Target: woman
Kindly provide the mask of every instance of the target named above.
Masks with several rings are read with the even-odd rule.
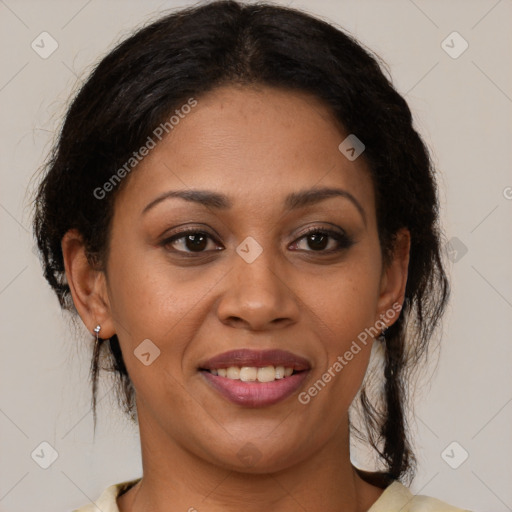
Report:
[[[384,76],[374,58],[349,36],[320,20],[291,9],[269,5],[245,5],[224,0],[174,13],[138,31],[103,59],[73,101],[37,196],[34,227],[45,266],[45,275],[64,308],[76,311],[95,339],[92,360],[93,408],[96,404],[96,384],[102,361],[117,376],[119,400],[140,429],[143,477],[109,486],[95,503],[102,512],[257,510],[369,511],[459,510],[435,499],[415,496],[405,486],[415,471],[407,432],[405,399],[411,372],[419,363],[447,301],[448,286],[441,259],[436,186],[428,152],[412,125],[409,107]],[[367,472],[353,466],[350,456],[351,436],[363,437],[381,460],[376,472]],[[359,404],[360,420],[348,411],[353,401]],[[78,511],[97,510],[91,503]]]

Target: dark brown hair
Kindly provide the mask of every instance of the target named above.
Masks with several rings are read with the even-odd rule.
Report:
[[[433,167],[426,147],[413,126],[410,108],[383,73],[376,57],[343,31],[319,19],[294,9],[266,4],[245,5],[234,1],[217,1],[172,13],[141,29],[120,44],[101,60],[70,105],[58,140],[48,160],[35,202],[34,230],[43,262],[45,277],[56,293],[63,308],[76,312],[65,277],[61,241],[68,229],[75,228],[82,234],[89,260],[102,267],[106,261],[114,201],[124,182],[100,200],[93,192],[108,180],[147,139],[154,129],[190,97],[197,97],[220,86],[230,84],[258,84],[308,92],[325,102],[347,133],[354,133],[365,145],[363,157],[369,166],[375,190],[379,237],[384,258],[391,253],[396,232],[404,226],[411,232],[410,260],[405,302],[399,318],[387,331],[385,342],[386,351],[382,395],[377,402],[362,388],[360,397],[365,419],[366,438],[377,451],[390,477],[398,479],[413,474],[414,460],[407,433],[405,407],[410,374],[424,354],[434,329],[443,312],[448,295],[448,285],[441,258],[437,194]],[[102,352],[108,368],[116,374],[118,398],[125,411],[135,420],[134,390],[125,366],[118,339],[116,335],[95,347],[92,360],[93,408],[95,414],[97,380]]]

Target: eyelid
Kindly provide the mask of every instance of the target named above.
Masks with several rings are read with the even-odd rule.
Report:
[[[315,225],[308,227],[298,235],[298,238],[301,238],[313,232],[323,232],[329,234],[335,234],[341,236],[348,236],[345,230],[333,224],[334,228],[327,227]]]
[[[328,250],[299,250],[299,252],[312,253],[319,255],[326,255],[346,250],[354,244],[353,238],[347,234],[345,230],[338,226],[334,225],[336,229],[314,225],[308,227],[297,236],[291,243],[291,245],[298,243],[312,233],[322,233],[335,240],[338,246]],[[217,245],[222,245],[218,240],[216,235],[212,234],[209,229],[204,229],[197,226],[188,226],[164,238],[160,245],[165,247],[176,241],[184,238],[189,234],[203,234]],[[223,250],[225,248],[219,248],[212,250],[196,251],[186,251],[174,249],[168,251],[189,257],[196,257],[200,255],[206,255],[219,250]]]
[[[316,226],[311,226],[301,233],[291,244],[296,244],[309,235],[313,233],[322,233],[337,241],[338,247],[329,250],[315,251],[314,250],[302,251],[303,252],[321,255],[326,255],[339,252],[352,246],[355,242],[353,238],[344,230],[338,227],[335,229]]]
[[[218,245],[220,244],[217,239],[217,236],[212,234],[209,230],[197,227],[188,227],[174,233],[168,236],[165,236],[160,245],[166,246],[174,242],[183,238],[189,234],[198,234],[200,233],[205,235]],[[182,254],[195,254],[190,251],[184,251],[172,250],[175,252]],[[199,252],[196,254],[205,254],[212,251],[203,251],[203,253]]]

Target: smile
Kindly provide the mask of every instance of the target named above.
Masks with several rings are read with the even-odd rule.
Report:
[[[226,368],[210,369],[210,373],[230,379],[243,381],[244,382],[270,382],[288,377],[293,374],[293,368],[281,366],[250,367],[246,366],[242,367],[234,366]]]
[[[309,373],[310,365],[306,359],[285,351],[276,350],[256,351],[243,349],[224,353],[200,364],[199,370],[209,387],[234,404],[249,407],[263,407],[277,403],[285,399],[298,390],[302,383]]]

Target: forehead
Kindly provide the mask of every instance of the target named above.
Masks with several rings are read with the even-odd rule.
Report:
[[[122,204],[129,200],[131,210],[141,211],[150,200],[166,191],[196,188],[218,191],[233,197],[234,205],[257,211],[265,207],[274,207],[280,199],[291,192],[316,187],[341,187],[349,191],[369,207],[373,207],[373,187],[367,167],[362,157],[350,162],[337,148],[347,136],[326,105],[310,94],[267,87],[225,86],[197,98],[197,105],[186,113],[174,118],[173,129],[136,167],[120,194]]]

